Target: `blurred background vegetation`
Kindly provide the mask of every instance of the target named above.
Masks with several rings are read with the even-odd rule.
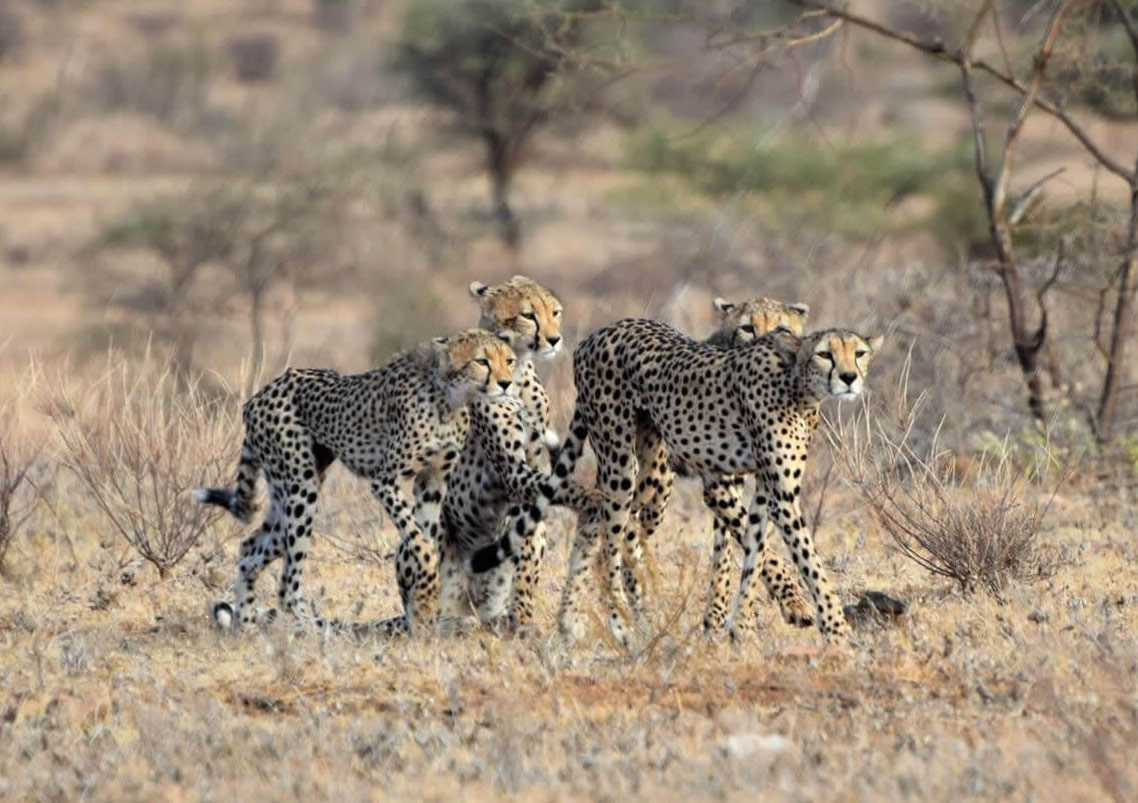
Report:
[[[95,352],[164,350],[185,381],[241,394],[288,362],[362,370],[415,341],[475,321],[465,286],[525,271],[563,295],[570,339],[624,314],[660,316],[698,336],[711,325],[710,297],[764,294],[811,304],[813,323],[885,330],[890,336],[879,385],[886,395],[905,354],[912,353],[910,386],[931,392],[922,427],[962,454],[980,454],[1010,431],[1028,453],[1042,433],[1072,454],[1109,458],[1133,473],[1138,421],[1135,362],[1120,298],[1134,296],[1132,198],[1137,138],[1135,2],[863,0],[843,20],[808,2],[623,0],[192,0],[179,4],[66,0],[0,0],[0,342],[0,377],[16,377],[31,351],[46,363],[69,358],[79,370]],[[1007,138],[1052,25],[1057,29],[1038,90],[1006,160]],[[976,160],[976,120],[983,121],[990,179],[1005,179],[997,209],[987,201]],[[561,417],[573,400],[567,359],[551,370]],[[973,62],[970,105],[962,80],[961,53]]]

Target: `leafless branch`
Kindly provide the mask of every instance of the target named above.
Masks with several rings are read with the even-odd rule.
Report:
[[[881,23],[864,16],[814,0],[791,0],[801,7],[822,11],[862,28],[925,53],[943,61],[960,65],[961,53],[950,51],[940,39],[927,40],[907,33],[896,31]],[[1064,108],[1035,94],[1032,100],[1033,105],[1059,120],[1068,130],[1101,165],[1129,183],[1138,182],[1138,174],[1111,157],[1090,136],[1084,128],[1071,118]],[[1027,95],[1030,88],[1010,73],[983,59],[974,59],[971,64],[971,68],[985,73],[1022,95]]]
[[[1062,27],[1064,19],[1077,0],[1065,0],[1056,9],[1049,23],[1048,28],[1034,60],[1031,82],[1006,136],[1003,160],[995,182],[993,198],[993,208],[1003,215],[1007,188],[1023,124],[1039,93],[1045,71]]]
[[[1037,292],[1037,299],[1041,308],[1044,306],[1044,298],[1047,293],[1055,283],[1061,271],[1064,262],[1065,250],[1065,243],[1060,240],[1052,271],[1050,275],[1039,288]]]
[[[1044,184],[1066,171],[1066,166],[1060,166],[1033,183],[1019,196],[1008,217],[1008,223],[1013,226],[1019,223],[1030,207],[1032,201],[1042,189]]]

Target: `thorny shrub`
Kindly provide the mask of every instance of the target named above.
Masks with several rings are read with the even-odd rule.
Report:
[[[926,399],[923,394],[910,404],[907,392],[907,370],[903,370],[895,410],[874,410],[868,399],[847,421],[838,416],[827,420],[827,432],[838,465],[852,485],[859,490],[870,511],[901,553],[931,573],[955,580],[965,592],[982,590],[1000,597],[1011,581],[1050,576],[1056,567],[1057,557],[1052,549],[1040,543],[1039,532],[1047,508],[1028,498],[1032,475],[1026,475],[1007,459],[984,457],[972,462],[940,446],[937,432],[933,432],[924,446],[915,445],[914,428]]]
[[[238,416],[229,400],[210,398],[197,383],[176,380],[174,373],[158,366],[151,356],[137,366],[115,361],[100,379],[80,391],[64,381],[46,408],[56,427],[61,465],[75,475],[109,523],[163,578],[198,542],[216,515],[216,509],[197,504],[191,490],[228,473],[232,468]]]

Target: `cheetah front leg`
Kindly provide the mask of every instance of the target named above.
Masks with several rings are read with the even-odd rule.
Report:
[[[768,512],[778,528],[804,583],[811,594],[815,604],[815,620],[827,643],[840,645],[848,641],[849,630],[839,598],[833,591],[813,543],[810,531],[799,504],[800,488],[796,480],[788,480],[776,473],[767,474]]]
[[[760,576],[771,598],[779,604],[784,621],[791,625],[808,626],[812,623],[812,607],[802,595],[796,578],[773,552],[772,543],[769,537],[772,526],[768,521],[763,537],[759,541],[758,563]],[[745,489],[745,478],[740,475],[718,477],[714,482],[717,487],[716,495],[728,521],[741,523],[745,522],[746,511],[743,500]],[[734,624],[750,627],[757,624],[758,584],[749,583],[741,600],[739,612]],[[745,530],[740,526],[734,525],[731,533],[745,550]],[[765,507],[757,513],[766,514]]]
[[[539,522],[530,536],[523,541],[521,554],[517,557],[514,569],[509,617],[511,628],[517,631],[523,631],[534,626],[534,601],[547,544],[546,523]]]
[[[733,608],[727,622],[727,628],[733,640],[738,639],[738,620],[741,609],[748,625],[755,612],[748,609],[752,596],[751,591],[754,572],[759,558],[765,551],[765,538],[767,530],[768,512],[767,498],[764,494],[764,487],[760,481],[757,486],[741,539],[744,554],[742,571],[739,587]]]
[[[437,543],[424,533],[416,521],[413,507],[398,484],[398,473],[383,474],[371,481],[371,489],[400,533],[401,539],[396,552],[395,566],[397,582],[404,608],[405,628],[412,633],[421,625],[432,625],[437,618],[439,598],[439,557]]]
[[[568,565],[568,572],[558,613],[558,624],[561,635],[571,642],[580,639],[584,634],[584,623],[581,611],[581,601],[585,593],[589,566],[591,565],[596,547],[603,540],[602,535],[607,529],[608,515],[602,515],[597,523],[579,522],[570,553]]]

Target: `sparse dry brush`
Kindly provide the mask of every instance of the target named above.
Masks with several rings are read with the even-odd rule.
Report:
[[[38,461],[42,451],[42,442],[29,435],[20,424],[15,398],[0,400],[0,573],[4,568],[4,560],[16,534],[32,515],[36,500],[34,477]]]
[[[56,429],[59,463],[76,477],[112,528],[165,578],[176,564],[197,544],[215,516],[215,512],[195,502],[190,491],[223,474],[232,464],[238,417],[229,399],[209,397],[199,383],[184,384],[151,357],[138,366],[111,359],[105,375],[82,389],[63,381],[45,406]]]
[[[1010,581],[1045,578],[1055,572],[1057,556],[1053,549],[1040,543],[1039,533],[1047,507],[1032,499],[1031,476],[1023,474],[1007,457],[981,458],[962,467],[955,452],[941,447],[937,430],[918,441],[913,434],[927,396],[923,394],[910,404],[906,390],[907,371],[903,371],[895,407],[893,411],[875,410],[869,400],[847,421],[838,416],[828,422],[827,433],[840,467],[899,551],[924,569],[957,582],[965,592],[980,590],[1002,597]]]

